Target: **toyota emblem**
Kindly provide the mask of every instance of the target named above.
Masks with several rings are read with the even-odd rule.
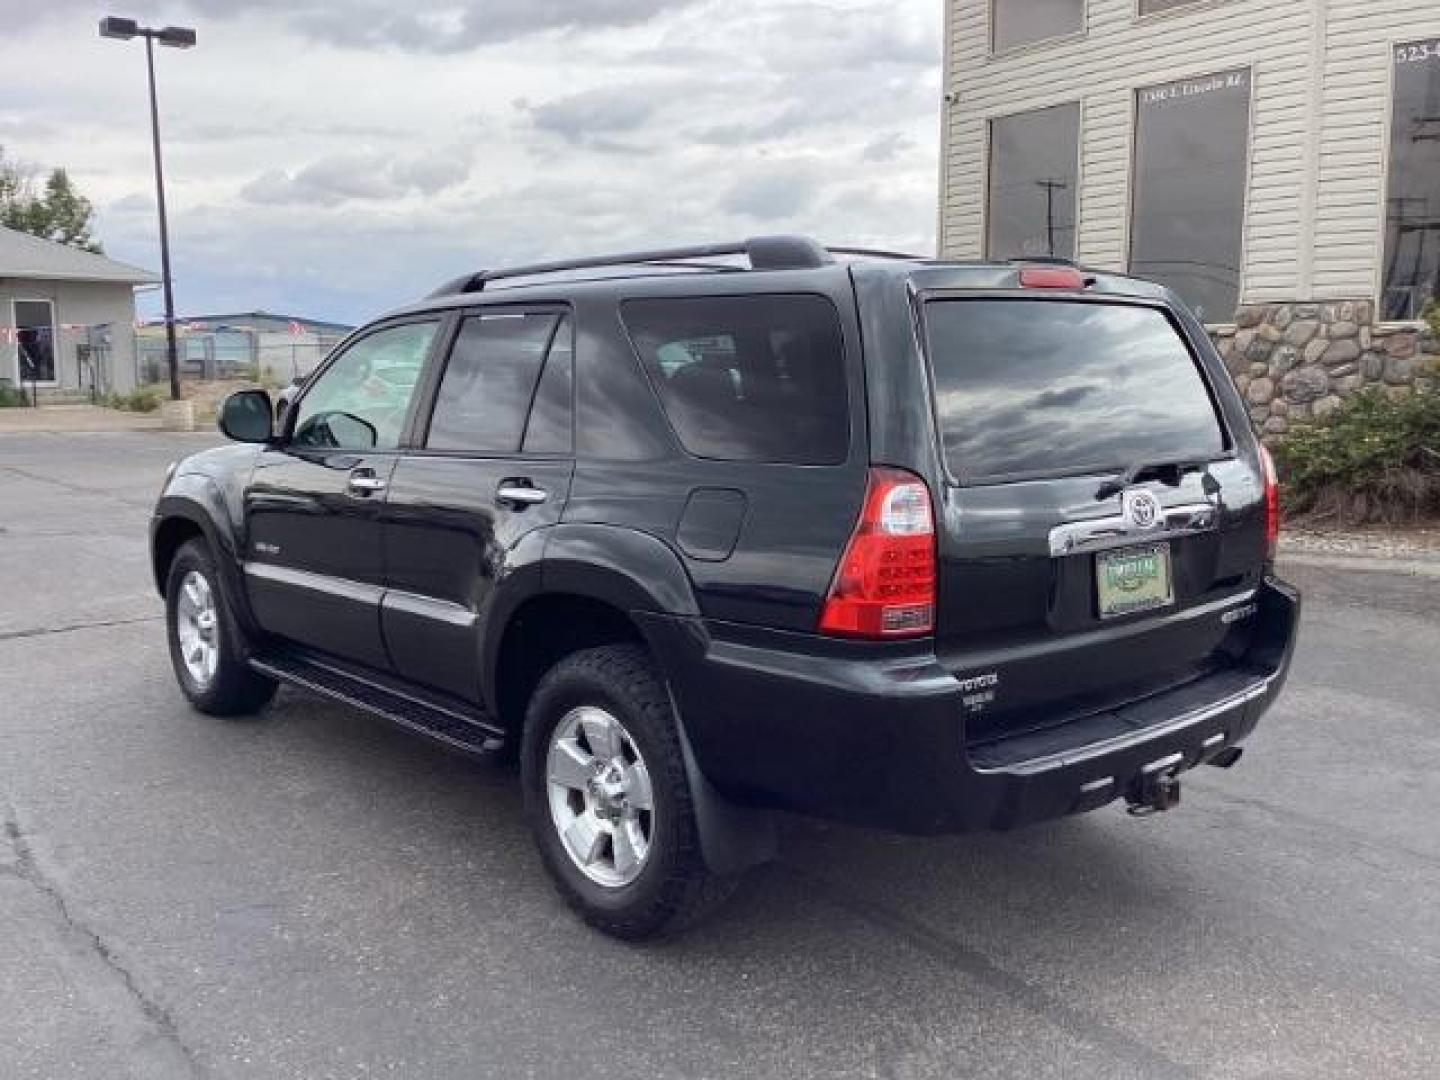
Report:
[[[1122,514],[1128,526],[1138,529],[1152,529],[1160,522],[1160,505],[1154,495],[1144,490],[1127,490],[1122,495]]]

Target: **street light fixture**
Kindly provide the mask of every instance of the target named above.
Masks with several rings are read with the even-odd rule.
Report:
[[[145,38],[151,119],[153,152],[160,237],[167,351],[171,399],[180,400],[179,370],[175,329],[175,318],[169,249],[168,232],[153,53],[153,42],[176,48],[192,48],[196,43],[196,32],[190,28],[169,26],[159,29],[142,27],[133,19],[110,16],[101,19],[98,30],[101,37],[128,41],[136,37]]]

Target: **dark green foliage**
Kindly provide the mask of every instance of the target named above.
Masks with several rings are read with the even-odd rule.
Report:
[[[0,146],[0,225],[84,250],[99,253],[102,245],[90,235],[94,216],[91,203],[75,189],[65,170],[61,168],[53,169],[38,192],[32,175],[20,166],[6,158]]]
[[[1296,429],[1274,448],[1287,511],[1298,516],[1344,524],[1409,522],[1440,514],[1440,391],[1432,389],[1394,395],[1375,387],[1356,395],[1322,421]]]

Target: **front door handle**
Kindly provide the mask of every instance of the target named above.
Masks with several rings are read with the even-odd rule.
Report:
[[[519,509],[544,503],[549,496],[545,490],[534,487],[528,481],[508,480],[501,482],[496,492],[496,502]]]
[[[347,487],[350,494],[357,497],[367,497],[382,491],[386,488],[386,481],[368,470],[353,472],[348,480]]]

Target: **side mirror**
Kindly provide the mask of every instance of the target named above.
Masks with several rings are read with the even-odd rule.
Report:
[[[218,427],[223,434],[235,441],[245,443],[264,443],[269,441],[273,434],[273,407],[268,393],[264,389],[240,390],[228,396],[223,403],[218,418]]]

